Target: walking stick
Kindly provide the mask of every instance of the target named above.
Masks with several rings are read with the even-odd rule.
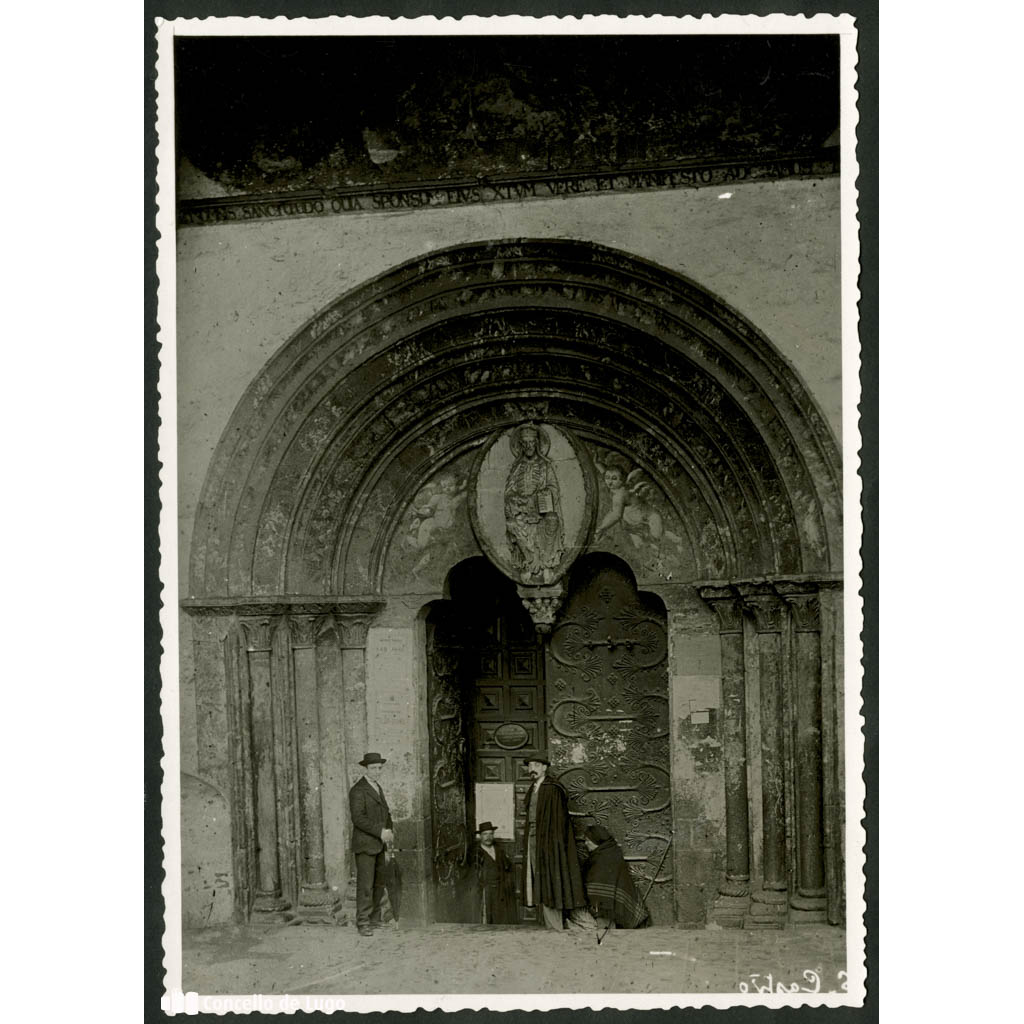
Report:
[[[646,906],[646,901],[661,869],[668,851],[672,843],[672,835],[671,832],[656,869],[653,874],[643,898],[643,902]],[[598,946],[603,941],[614,922],[614,918],[611,918],[604,930],[597,940]]]

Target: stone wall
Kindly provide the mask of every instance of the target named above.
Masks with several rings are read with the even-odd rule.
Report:
[[[598,242],[663,265],[696,281],[747,317],[789,359],[839,440],[841,436],[839,226],[839,179],[813,180],[746,183],[719,189],[593,196],[413,212],[185,227],[178,234],[179,555],[181,596],[187,598],[189,545],[199,496],[211,457],[238,400],[267,361],[302,325],[339,296],[403,262],[443,246],[506,237],[567,238]],[[423,609],[428,599],[441,597],[446,567],[477,550],[467,524],[457,521],[458,543],[414,580],[430,541],[412,520],[391,553],[384,589],[394,596],[367,634],[366,623],[338,627],[337,640],[317,646],[316,677],[344,681],[319,693],[325,867],[329,883],[343,888],[349,874],[347,790],[364,749],[392,751],[390,792],[400,847],[428,856],[430,838],[421,788],[428,761],[424,718]],[[725,819],[720,711],[721,661],[718,626],[692,587],[664,586],[668,574],[638,567],[642,584],[662,597],[669,612],[673,754],[674,848],[678,920],[695,925],[705,921],[722,866]],[[224,642],[231,624],[223,616],[182,616],[182,768],[229,800],[231,761],[225,691]],[[205,867],[185,872],[187,923],[201,923],[210,886]],[[201,813],[203,845],[231,851],[231,816]],[[751,800],[754,875],[761,838],[760,807]],[[425,895],[409,892],[411,916],[426,914]],[[755,792],[761,764],[753,757],[751,787]],[[748,651],[751,680],[756,685],[756,656]],[[635,540],[624,535],[624,555]],[[203,853],[196,865],[216,862]],[[757,736],[756,708],[750,731]]]

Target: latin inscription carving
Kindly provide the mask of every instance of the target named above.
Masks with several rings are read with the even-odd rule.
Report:
[[[727,162],[659,168],[512,179],[479,183],[356,189],[330,195],[301,195],[285,199],[271,196],[266,198],[240,197],[234,200],[190,200],[179,203],[179,224],[194,225],[358,213],[511,202],[606,192],[628,192],[706,187],[733,184],[744,181],[826,176],[838,173],[838,158],[828,152],[751,162]]]

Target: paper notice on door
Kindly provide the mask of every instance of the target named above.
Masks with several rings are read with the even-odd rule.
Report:
[[[510,783],[476,783],[475,787],[476,819],[475,829],[481,822],[490,821],[496,828],[496,839],[514,840],[514,785]]]

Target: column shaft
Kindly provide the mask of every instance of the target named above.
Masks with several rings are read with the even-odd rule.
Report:
[[[726,877],[720,887],[713,911],[714,921],[724,927],[741,927],[750,905],[750,853],[746,748],[745,677],[742,606],[730,588],[707,587],[700,590],[701,597],[715,610],[719,621],[722,671],[723,749],[726,825]]]
[[[254,810],[256,825],[258,878],[256,895],[253,905],[254,923],[280,920],[290,906],[281,893],[279,866],[276,787],[274,763],[274,734],[271,667],[271,642],[274,622],[268,617],[241,622],[245,632],[251,694],[252,739],[255,782]]]
[[[744,598],[745,607],[752,613],[757,631],[758,666],[760,687],[762,802],[763,826],[763,877],[761,889],[753,893],[751,911],[745,923],[748,928],[780,928],[785,922],[788,885],[786,855],[785,750],[782,701],[782,630],[786,607],[768,585],[744,585],[737,588]]]
[[[315,645],[319,622],[316,615],[292,616],[290,624],[293,672],[295,687],[295,711],[298,739],[298,771],[300,802],[300,884],[298,912],[304,920],[331,923],[339,901],[327,885],[324,854],[324,839],[321,785],[318,695],[318,680]]]
[[[350,756],[355,755],[355,761],[367,751],[366,642],[371,616],[338,613],[336,617],[340,641],[342,664],[342,683],[346,710],[345,725],[346,748]]]
[[[747,781],[745,747],[745,706],[743,636],[741,632],[721,634],[723,686],[725,785],[727,829],[727,877],[729,881],[749,890],[749,837]]]
[[[826,896],[823,839],[822,786],[823,765],[821,704],[822,686],[819,601],[816,593],[792,593],[780,585],[791,610],[794,632],[794,663],[796,728],[794,755],[796,811],[797,871],[797,891],[791,898],[795,922],[808,923],[826,920]]]

